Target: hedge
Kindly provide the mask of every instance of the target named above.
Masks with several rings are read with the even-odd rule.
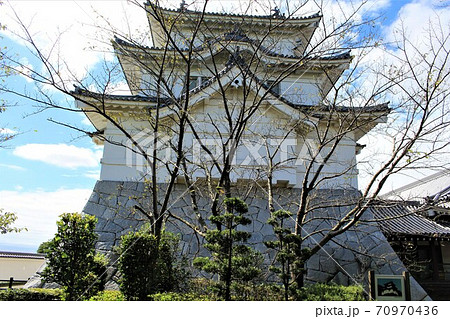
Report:
[[[363,301],[365,300],[363,287],[358,285],[348,286],[344,286],[333,284],[326,284],[318,283],[313,285],[308,285],[298,290],[297,291],[297,297],[299,300],[312,301]]]
[[[100,292],[96,295],[90,298],[89,301],[122,301],[126,300],[124,295],[119,291],[114,291],[110,290],[112,291],[102,291]]]
[[[0,301],[55,301],[62,300],[62,291],[59,289],[38,289],[40,288],[26,289],[20,288],[18,289],[9,289],[0,291]]]

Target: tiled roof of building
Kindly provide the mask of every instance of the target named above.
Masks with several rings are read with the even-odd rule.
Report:
[[[371,209],[383,233],[387,236],[405,237],[416,236],[420,236],[432,238],[450,238],[450,228],[433,221],[417,213],[417,211],[420,207],[418,203],[395,201],[384,201],[372,206]]]
[[[104,94],[90,91],[86,89],[75,86],[75,90],[71,92],[75,95],[79,95],[93,98],[99,100],[115,100],[120,101],[151,102],[157,102],[158,100],[156,96],[140,95],[130,95],[108,94]],[[172,99],[166,98],[159,98],[164,103],[166,103]]]
[[[326,112],[330,111],[362,113],[377,112],[384,112],[388,113],[390,111],[389,102],[370,106],[358,107],[339,106],[317,105],[310,105],[293,103],[281,95],[271,90],[270,93],[275,97],[284,103],[296,109],[305,111]],[[100,100],[138,101],[139,102],[157,102],[157,98],[155,96],[143,95],[108,95],[92,92],[75,86],[75,89],[72,93],[76,95],[80,95],[94,98]],[[229,60],[226,64],[225,68],[221,70],[218,74],[204,81],[198,86],[189,91],[190,94],[195,94],[199,92],[212,84],[230,71],[234,66],[239,64],[242,67],[247,69],[245,63],[237,51],[235,54],[231,55]],[[251,72],[247,70],[247,74],[253,78],[258,83],[267,90],[270,89],[268,85]],[[176,101],[170,98],[160,98],[161,108]],[[185,94],[183,94],[181,98],[183,98]]]
[[[45,259],[45,254],[32,253],[18,252],[14,252],[0,251],[0,258],[18,258],[37,259]]]
[[[195,52],[199,52],[205,50],[208,46],[221,41],[232,41],[249,43],[258,46],[258,50],[269,56],[274,57],[286,58],[291,59],[301,59],[301,56],[285,54],[281,54],[260,45],[258,41],[251,39],[245,35],[240,34],[233,31],[226,33],[221,37],[213,40],[211,40],[206,44],[197,46],[192,50]],[[351,59],[350,51],[345,51],[334,54],[330,54],[322,56],[311,57],[306,60],[319,60],[325,61],[344,60]],[[157,47],[152,47],[135,44],[125,40],[121,39],[116,36],[113,41],[121,46],[125,46],[137,48],[144,50],[153,50],[162,51],[164,50],[175,51],[174,49]],[[183,52],[189,51],[189,48],[177,48]]]
[[[307,20],[317,18],[321,18],[322,16],[320,12],[307,16],[293,17],[293,16],[286,18],[283,14],[261,15],[253,15],[241,14],[221,12],[205,12],[204,14],[208,16],[228,17],[249,18],[277,19],[284,20]],[[179,9],[160,8],[163,10],[170,12],[178,13],[183,12],[192,14],[196,14],[200,15],[203,12],[186,9],[177,8]],[[147,1],[146,6],[150,5],[149,1]]]
[[[143,102],[150,102],[154,103],[157,102],[157,98],[153,96],[135,95],[121,95],[109,94],[105,95],[100,93],[93,92],[75,86],[75,89],[72,93],[76,95],[85,96],[100,100],[132,101]],[[368,113],[369,112],[389,112],[389,102],[363,107],[334,106],[335,111],[340,112]],[[326,105],[314,105],[298,104],[290,102],[290,101],[274,92],[270,92],[277,98],[293,108],[301,110],[312,110],[318,112],[322,112],[331,110],[331,107]],[[212,82],[205,81],[199,86],[191,90],[190,93],[194,94],[206,87],[212,84]],[[161,106],[167,105],[173,100],[169,98],[160,98]]]

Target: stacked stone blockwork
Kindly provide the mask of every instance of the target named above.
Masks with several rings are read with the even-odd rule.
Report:
[[[406,270],[403,264],[395,253],[375,222],[361,222],[350,230],[338,236],[315,255],[311,257],[307,264],[307,282],[333,282],[345,285],[363,283],[367,290],[367,271],[373,269],[378,273],[389,274],[400,274]],[[114,258],[113,247],[119,244],[121,236],[131,231],[136,231],[147,219],[133,208],[145,201],[146,193],[144,183],[135,182],[98,181],[89,200],[84,208],[84,212],[98,217],[97,231],[99,238],[97,244],[97,250]],[[274,239],[273,228],[265,222],[269,217],[268,203],[263,193],[255,191],[250,194],[245,200],[249,207],[249,212],[252,222],[248,230],[253,233],[248,243],[261,252],[268,263],[273,257],[273,251],[268,250],[264,245],[264,241]],[[166,229],[180,235],[183,253],[190,257],[208,254],[201,247],[202,239],[190,228],[184,224],[173,219],[167,219]],[[192,213],[191,202],[184,186],[178,184],[173,193],[169,212],[195,224],[195,218]],[[329,226],[327,219],[331,216],[338,216],[346,209],[329,207],[322,212],[316,212],[317,216],[327,217],[307,224],[304,234],[322,229],[326,231]],[[295,212],[295,206],[292,199],[299,195],[299,189],[293,189],[279,188],[276,193],[275,202]],[[425,290],[411,277],[412,300],[424,300],[429,299]],[[327,197],[346,198],[353,196],[358,196],[358,192],[335,191],[322,191]],[[208,216],[207,208],[211,205],[203,198],[199,204],[199,210],[202,216]],[[112,266],[109,288],[117,288],[117,277],[116,270]],[[371,212],[367,210],[363,220],[373,220]],[[320,238],[319,234],[309,238],[309,245]],[[268,280],[274,277],[267,273]]]

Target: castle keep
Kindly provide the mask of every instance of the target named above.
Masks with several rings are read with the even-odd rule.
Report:
[[[92,135],[95,142],[104,146],[100,179],[83,211],[98,217],[98,250],[109,253],[123,235],[148,221],[181,235],[184,252],[193,255],[203,254],[201,234],[208,225],[208,218],[214,209],[219,209],[224,196],[240,196],[249,206],[251,238],[248,243],[265,254],[268,261],[274,256],[263,243],[274,237],[273,228],[266,223],[273,210],[282,208],[297,213],[304,186],[314,185],[307,202],[312,208],[305,216],[301,231],[305,246],[316,244],[321,238],[358,198],[356,156],[362,147],[357,141],[378,124],[384,122],[389,111],[387,104],[351,106],[328,103],[327,98],[353,59],[348,51],[325,48],[313,38],[322,18],[321,14],[288,16],[275,9],[268,15],[249,15],[200,12],[182,5],[179,9],[164,9],[150,2],[146,4],[151,45],[147,46],[117,36],[112,43],[131,94],[124,95],[93,92],[81,87],[74,90],[77,106],[83,110],[98,132]],[[308,260],[306,278],[310,281],[332,281],[343,284],[363,283],[370,268],[385,274],[399,274],[405,269],[376,224],[362,221],[336,237]],[[412,299],[421,300],[428,296],[412,278]],[[374,219],[369,210],[365,213],[364,220]],[[296,228],[293,218],[290,227]]]

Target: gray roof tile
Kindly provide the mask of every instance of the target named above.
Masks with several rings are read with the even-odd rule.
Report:
[[[417,213],[417,210],[421,207],[417,204],[405,202],[388,201],[383,201],[370,207],[383,233],[388,236],[422,236],[434,238],[450,238],[450,228],[446,227],[423,216]]]
[[[16,252],[0,251],[0,258],[19,258],[38,259],[45,259],[45,254],[31,253],[20,252]]]

